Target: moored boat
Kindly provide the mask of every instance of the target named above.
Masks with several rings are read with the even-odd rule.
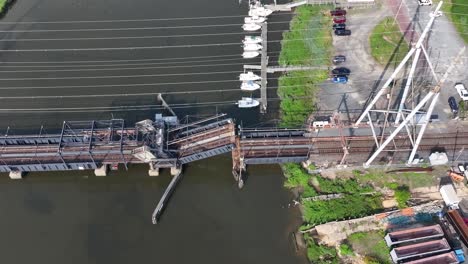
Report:
[[[251,8],[248,13],[248,15],[253,17],[254,16],[266,17],[272,14],[273,12],[272,10],[265,8],[261,6],[259,7],[251,7]]]
[[[261,27],[260,25],[253,23],[247,23],[242,26],[242,28],[246,31],[256,31],[260,29]]]
[[[242,55],[243,58],[247,59],[254,58],[260,55],[260,53],[256,51],[244,51]]]
[[[253,16],[251,17],[245,17],[244,20],[245,23],[262,23],[266,21],[266,18],[264,17],[257,16]]]
[[[257,83],[253,81],[243,81],[241,85],[241,90],[246,91],[254,91],[259,89],[260,87],[261,86]]]
[[[260,43],[262,42],[262,38],[259,36],[245,36],[244,40],[242,42],[245,44],[255,44]]]
[[[260,80],[261,78],[260,76],[253,73],[254,72],[248,71],[250,72],[242,73],[240,74],[239,79],[241,81],[251,81]]]
[[[257,51],[262,49],[262,45],[258,44],[246,44],[243,47],[245,52],[246,51]]]
[[[260,104],[259,101],[249,97],[242,97],[242,99],[237,102],[239,108],[252,108],[258,106]]]

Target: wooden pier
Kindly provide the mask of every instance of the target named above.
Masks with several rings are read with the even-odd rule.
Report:
[[[285,72],[294,71],[313,70],[320,69],[324,70],[328,70],[330,69],[326,66],[277,66],[271,66],[266,68],[266,72],[268,73]],[[262,66],[256,65],[244,65],[244,69],[249,70],[262,70]]]
[[[181,170],[178,170],[176,175],[175,175],[166,189],[164,193],[154,211],[152,215],[152,222],[153,224],[157,224],[160,217],[165,207],[165,205],[173,193],[178,182],[182,175]]]
[[[266,113],[267,109],[267,69],[268,65],[267,46],[267,24],[266,22],[262,24],[261,33],[262,43],[261,64],[260,71],[261,69],[261,89],[260,108],[260,112],[262,113]]]

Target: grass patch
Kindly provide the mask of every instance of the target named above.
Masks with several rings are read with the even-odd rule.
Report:
[[[366,257],[364,259],[366,263],[374,263],[387,264],[391,263],[389,257],[390,250],[389,249],[384,241],[384,231],[374,231],[372,232],[360,232],[352,234],[348,236],[347,241],[352,247],[353,251]]]
[[[374,184],[375,186],[382,187],[386,186],[390,188],[389,184],[396,183],[398,186],[403,185],[407,186],[411,189],[423,187],[428,187],[432,186],[437,183],[437,177],[430,173],[418,173],[410,172],[397,174],[395,173],[385,173],[384,171],[376,170],[371,170],[365,173],[361,173],[357,171],[353,172],[355,178],[362,184]]]
[[[0,12],[2,12],[6,6],[6,5],[8,1],[9,0],[0,0]]]
[[[370,43],[371,53],[374,58],[379,64],[384,65],[388,63],[394,67],[398,65],[406,55],[410,48],[406,41],[404,40],[397,23],[395,23],[393,17],[387,17],[382,20],[373,30],[371,34],[369,39]]]
[[[410,198],[411,198],[411,194],[409,190],[408,186],[400,186],[395,189],[395,198],[398,204],[398,208],[402,209],[407,207],[407,203]]]
[[[306,241],[307,247],[307,256],[310,262],[316,264],[338,264],[339,260],[336,249],[332,247],[328,247],[323,245],[318,245],[308,234],[304,234],[304,237]]]
[[[317,178],[319,184],[320,192],[325,194],[338,193],[354,194],[372,192],[373,188],[370,185],[362,186],[354,179],[342,179],[332,180],[320,177]]]
[[[304,211],[303,217],[307,225],[316,225],[326,223],[331,221],[362,217],[363,216],[381,212],[382,208],[381,198],[381,194],[363,196],[359,194],[353,194],[349,195],[346,195],[342,198],[328,200],[308,201],[303,201]]]
[[[342,198],[327,200],[302,200],[304,223],[300,230],[305,230],[319,224],[325,223],[330,221],[361,217],[379,212],[383,209],[381,201],[381,194],[362,195],[365,193],[372,192],[373,188],[368,185],[360,185],[356,179],[342,179],[334,180],[326,179],[318,175],[309,175],[299,164],[287,163],[282,166],[286,179],[284,186],[288,188],[293,188],[300,187],[302,190],[302,198],[307,198],[316,196],[320,194],[341,193],[346,194]],[[318,186],[317,190],[312,186]]]
[[[317,193],[313,187],[309,183],[311,176],[305,171],[302,168],[299,164],[291,163],[287,163],[282,166],[284,173],[286,177],[286,181],[284,182],[284,186],[288,188],[294,188],[298,187],[302,188],[302,197],[306,198],[308,197],[312,197],[317,195]]]
[[[283,33],[282,48],[279,59],[279,64],[283,66],[292,65],[297,65],[322,66],[330,63],[332,45],[331,26],[331,20],[326,14],[330,8],[326,6],[302,6],[296,9],[296,14],[291,22],[290,31]],[[315,97],[318,90],[317,85],[328,78],[328,72],[324,70],[307,70],[309,71],[292,72],[279,78],[278,96],[280,97],[281,101],[280,107],[281,111],[281,126],[286,127],[290,127],[302,125],[307,118],[315,109]]]
[[[442,6],[442,11],[449,19],[451,21],[465,43],[468,43],[468,17],[465,15],[468,14],[468,8],[467,4],[468,4],[466,0],[445,0]],[[437,3],[440,1],[434,1],[434,5]]]
[[[351,247],[347,244],[341,244],[340,247],[340,254],[344,256],[350,256],[354,255],[354,252]]]

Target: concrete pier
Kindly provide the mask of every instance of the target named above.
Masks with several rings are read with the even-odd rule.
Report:
[[[148,172],[149,176],[159,176],[159,168],[155,168],[153,165],[153,163],[149,163],[149,168]]]
[[[107,176],[107,173],[109,168],[107,164],[105,164],[100,167],[95,169],[94,172],[95,172],[95,176],[101,177],[103,176]]]
[[[11,171],[9,174],[10,179],[22,179],[24,175],[24,172],[20,171]]]
[[[171,167],[170,172],[172,176],[176,176],[180,174],[181,174],[182,170],[182,167],[180,166],[178,167]]]

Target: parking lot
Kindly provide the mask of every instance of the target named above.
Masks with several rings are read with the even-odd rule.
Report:
[[[394,16],[394,12],[398,12],[397,19],[401,28],[409,28],[410,32],[406,35],[406,39],[416,41],[430,18],[429,14],[435,7],[418,5],[416,0],[403,0],[399,9],[392,6],[400,3],[399,0],[393,1],[389,0],[381,7],[375,7],[348,12],[347,16],[346,27],[352,31],[351,36],[333,36],[333,42],[335,50],[334,55],[345,55],[347,58],[346,62],[334,67],[345,67],[351,70],[348,83],[344,84],[335,84],[330,81],[322,84],[319,96],[319,109],[326,112],[333,111],[350,112],[349,119],[355,118],[361,111],[366,104],[367,100],[372,99],[373,93],[379,90],[383,84],[393,71],[393,67],[380,65],[371,57],[369,42],[369,36],[375,26],[384,18],[388,16]],[[438,77],[442,77],[451,62],[464,44],[445,15],[437,18],[428,36],[426,47]],[[441,95],[433,114],[438,114],[441,121],[453,118],[448,102],[448,98],[453,95],[457,100],[461,100],[454,87],[455,82],[463,82],[468,83],[467,76],[463,71],[466,67],[467,58],[466,51],[462,59],[463,63],[458,64],[454,69],[443,86]],[[413,84],[416,91],[421,91],[423,96],[435,83],[427,63],[422,58],[418,65]],[[408,73],[411,65],[411,59],[402,71]],[[393,101],[399,93],[399,89],[393,91]],[[399,84],[404,83],[405,79],[399,78]],[[413,25],[408,25],[408,21],[414,20]],[[383,102],[379,107],[384,107]]]

